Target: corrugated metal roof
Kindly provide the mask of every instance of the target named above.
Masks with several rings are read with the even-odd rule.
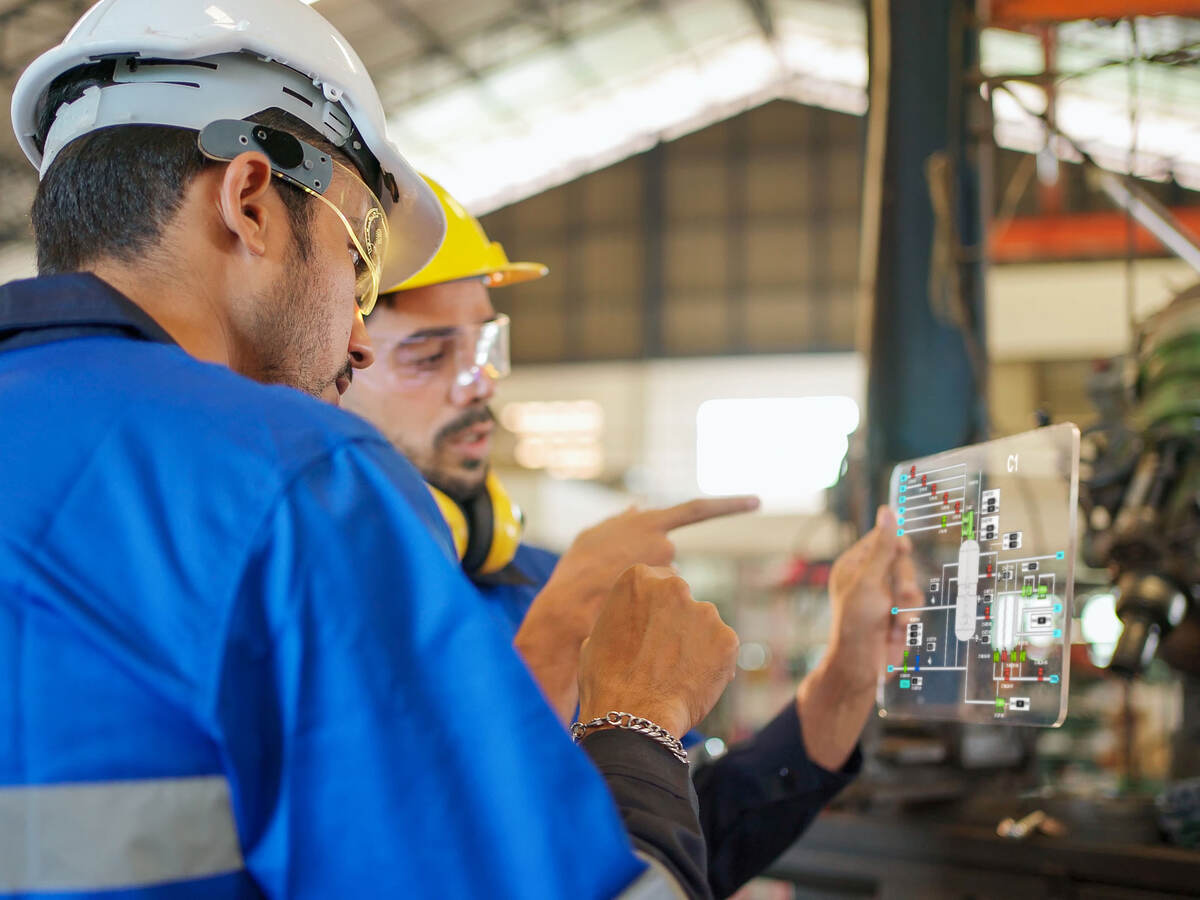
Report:
[[[770,99],[783,98],[857,114],[866,110],[866,17],[858,2],[831,0],[319,0],[317,8],[346,34],[376,77],[397,141],[418,167],[439,178],[477,212],[494,209]],[[1200,48],[1200,21],[1166,18],[1138,21],[1136,54],[1129,24],[1072,23],[1058,27],[1058,70],[1075,75],[1057,86],[1058,121],[1105,165],[1122,169],[1131,157],[1131,101],[1137,104],[1137,172],[1200,188],[1200,142],[1197,138],[1200,78],[1190,57]],[[0,81],[6,94],[24,63],[59,39],[86,5],[74,0],[0,0]],[[1018,75],[1012,89],[1030,107],[1044,108],[1045,96],[1036,78],[1042,71],[1041,41],[1035,34],[988,31],[983,41],[983,70],[988,76]],[[23,232],[34,178],[6,127],[0,137],[0,242]],[[1041,124],[1001,93],[996,103],[998,137],[1004,146],[1035,152],[1047,143]],[[1129,66],[1108,63],[1180,50],[1172,65],[1161,60]]]

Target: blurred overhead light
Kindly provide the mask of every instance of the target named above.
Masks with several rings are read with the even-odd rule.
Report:
[[[604,412],[600,404],[590,400],[564,402],[527,402],[509,403],[501,411],[501,423],[518,438],[513,454],[518,464],[525,468],[546,470],[552,477],[567,479],[593,479],[603,473],[605,460],[602,440],[604,428]]]
[[[848,448],[848,438],[859,426],[859,408],[852,398],[844,396],[800,397],[710,400],[701,404],[697,413],[697,479],[702,492],[712,495],[751,493],[761,496],[765,508],[783,512],[816,512],[823,507],[823,491],[837,483]]]

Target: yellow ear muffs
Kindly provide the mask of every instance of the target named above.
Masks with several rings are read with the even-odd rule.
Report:
[[[519,507],[512,499],[494,473],[489,470],[483,491],[462,506],[436,487],[428,486],[442,514],[450,528],[457,553],[467,575],[486,575],[501,571],[512,561],[520,544],[523,528],[523,517]]]
[[[456,502],[446,494],[432,485],[427,485],[443,517],[449,526],[456,551],[460,561],[465,557],[469,540],[469,531],[465,515]]]
[[[489,470],[485,484],[485,494],[490,500],[492,527],[490,548],[483,563],[478,570],[478,574],[490,574],[504,569],[513,559],[518,549],[523,531],[523,516],[519,507],[507,492],[493,471]]]

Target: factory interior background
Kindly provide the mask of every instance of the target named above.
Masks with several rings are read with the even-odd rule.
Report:
[[[351,40],[379,84],[396,141],[414,165],[453,191],[513,258],[547,263],[548,278],[492,291],[497,310],[512,317],[513,374],[499,384],[493,409],[502,427],[493,464],[523,509],[532,541],[562,551],[580,530],[627,507],[742,492],[761,495],[763,511],[677,532],[678,566],[699,598],[714,601],[742,639],[738,676],[706,724],[706,752],[717,756],[768,719],[821,656],[829,619],[825,590],[831,560],[854,540],[883,471],[908,448],[924,453],[1070,421],[1085,431],[1083,481],[1100,470],[1128,412],[1122,401],[1143,332],[1200,277],[1200,2],[930,2],[921,16],[950,21],[916,28],[909,4],[837,0],[317,0],[317,8]],[[1156,657],[1132,680],[1106,670],[1123,627],[1104,560],[1081,555],[1076,577],[1069,715],[1061,729],[871,723],[867,772],[770,875],[742,889],[742,900],[856,896],[966,897],[970,874],[988,873],[997,896],[1159,898],[1197,891],[1198,788],[1182,814],[1163,799],[1172,786],[1200,777],[1198,674]],[[7,97],[22,66],[57,39],[87,5],[73,0],[0,0],[0,79]],[[36,180],[7,128],[0,135],[0,274],[6,280],[34,272],[27,214]],[[1063,826],[1016,851],[995,825],[1043,808]],[[1174,241],[1146,225],[1118,195],[1128,184],[1183,235]],[[891,81],[880,86],[873,75],[881,21],[890,22]],[[922,78],[949,86],[934,115],[921,113]],[[1080,513],[1081,551],[1106,523]],[[935,160],[921,143],[939,127],[946,151]]]

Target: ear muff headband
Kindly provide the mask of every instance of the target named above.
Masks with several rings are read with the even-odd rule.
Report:
[[[427,484],[443,517],[449,526],[457,555],[460,561],[464,558],[469,540],[469,531],[464,513],[455,501],[436,487]]]
[[[435,487],[428,486],[443,516],[450,528],[457,553],[468,575],[487,575],[503,570],[514,559],[523,531],[523,515],[494,472],[488,472],[483,492],[463,506]]]
[[[479,570],[479,574],[489,574],[500,571],[510,564],[518,549],[523,531],[523,516],[520,510],[494,473],[489,471],[485,485],[486,489],[484,493],[490,498],[492,529],[489,552]]]

